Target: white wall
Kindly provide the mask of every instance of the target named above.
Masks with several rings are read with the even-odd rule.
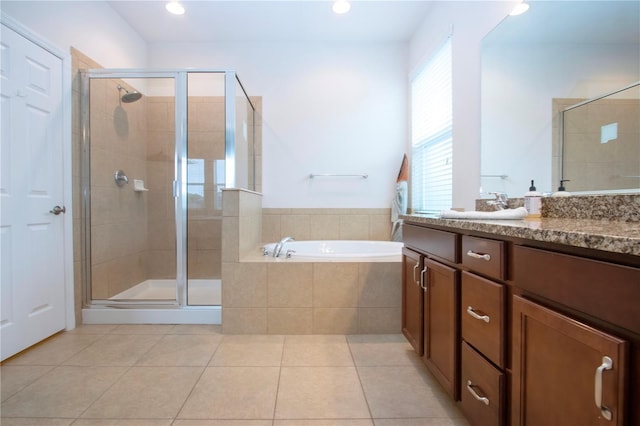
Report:
[[[149,66],[154,67],[204,67],[236,70],[249,95],[263,97],[263,206],[270,208],[386,208],[390,205],[407,138],[406,115],[406,75],[407,51],[406,44],[394,43],[343,44],[310,42],[265,42],[229,43],[151,44],[149,50]],[[310,173],[368,174],[369,178],[309,178]]]
[[[76,48],[105,67],[112,68],[142,68],[147,66],[146,42],[104,1],[14,1],[1,0],[0,10],[62,50],[68,52],[70,47]]]
[[[28,2],[2,1],[1,9],[63,49],[74,46],[106,67],[211,67],[233,69],[237,71],[249,94],[263,97],[263,186],[265,207],[349,207],[380,208],[389,207],[403,153],[411,153],[408,138],[408,72],[437,47],[453,23],[454,99],[454,207],[473,208],[473,201],[478,197],[480,164],[480,39],[505,16],[511,5],[507,2],[435,2],[428,18],[408,45],[404,43],[378,44],[374,43],[341,45],[328,43],[260,43],[146,44],[105,2]],[[308,179],[309,173],[368,174],[369,179],[335,178]]]
[[[436,2],[427,19],[411,40],[409,64],[411,71],[428,58],[441,44],[453,26],[452,50],[453,72],[453,207],[461,207],[471,210],[475,208],[475,199],[479,198],[480,176],[480,110],[481,40],[491,30],[513,9],[513,2],[505,1],[457,1],[453,2]]]

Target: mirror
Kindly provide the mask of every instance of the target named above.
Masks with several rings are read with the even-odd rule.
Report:
[[[567,106],[617,90],[640,80],[640,1],[529,1],[531,7],[524,15],[507,17],[482,40],[481,129],[481,198],[487,198],[490,191],[504,192],[513,197],[521,197],[534,179],[538,192],[551,193],[557,189],[561,175],[562,153],[559,143],[553,144],[554,137],[559,139],[561,111]],[[563,105],[554,105],[554,99],[571,100]],[[596,192],[596,187],[579,190],[586,192]],[[572,182],[567,182],[566,189],[572,193]],[[623,188],[607,188],[612,192]]]
[[[629,86],[606,95],[574,104],[563,109],[561,115],[561,138],[554,138],[554,144],[559,143],[562,154],[561,173],[562,179],[569,180],[572,192],[638,192],[640,188],[640,81]],[[566,100],[553,99],[555,108]]]

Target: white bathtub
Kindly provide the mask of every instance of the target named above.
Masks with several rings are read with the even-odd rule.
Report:
[[[304,260],[320,260],[324,259],[331,260],[341,260],[356,259],[361,260],[370,259],[383,260],[381,259],[398,260],[401,255],[403,242],[379,241],[353,240],[319,240],[317,241],[289,241],[283,244],[279,258],[288,258]],[[276,243],[264,245],[263,250],[266,256],[272,256]]]

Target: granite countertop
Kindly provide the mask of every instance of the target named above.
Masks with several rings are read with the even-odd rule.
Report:
[[[598,219],[583,219],[543,218],[535,220],[479,220],[441,219],[425,215],[413,214],[400,217],[407,223],[427,224],[461,230],[469,230],[495,234],[495,235],[512,237],[605,251],[640,256],[640,223]]]

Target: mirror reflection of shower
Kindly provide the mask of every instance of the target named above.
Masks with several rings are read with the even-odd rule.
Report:
[[[118,84],[117,88],[119,92],[125,91],[123,92],[125,92],[121,97],[121,101],[124,103],[131,103],[135,102],[141,98],[142,94],[137,91],[129,91],[125,88]]]

